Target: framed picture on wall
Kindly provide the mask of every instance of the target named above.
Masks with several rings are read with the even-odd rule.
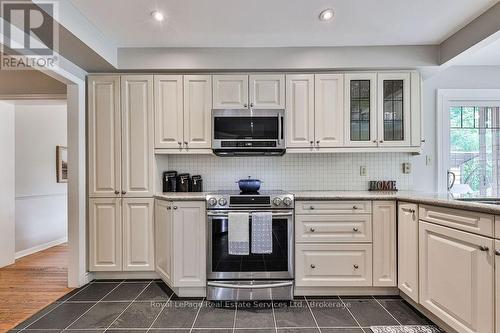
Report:
[[[57,182],[60,183],[67,183],[68,179],[68,174],[67,153],[67,147],[61,146],[56,146],[56,170]]]

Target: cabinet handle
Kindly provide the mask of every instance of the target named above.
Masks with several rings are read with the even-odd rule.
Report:
[[[495,255],[500,256],[500,250],[496,250],[495,253]]]
[[[379,143],[383,143],[385,141],[381,140],[380,139]]]
[[[320,141],[319,139],[318,141],[317,139],[316,144],[319,145]]]
[[[315,229],[314,228],[310,228],[311,233],[312,232],[315,232]]]
[[[352,266],[356,269],[357,269],[360,267],[356,264],[355,264]]]
[[[358,232],[359,229],[356,227],[354,227],[353,230],[354,232]]]
[[[315,209],[314,206],[310,206],[309,208],[310,210],[314,210]]]
[[[351,208],[354,210],[357,210],[358,208],[359,207],[355,205]]]
[[[486,246],[481,246],[483,245],[479,246],[479,250],[485,252],[489,250],[490,249]]]
[[[377,140],[374,140],[371,142],[376,143],[377,143]]]
[[[120,192],[117,190],[114,191],[115,195],[118,195]]]
[[[176,210],[179,208],[177,206],[173,206],[173,209]]]
[[[313,145],[314,143],[314,141],[310,141],[310,145]]]
[[[167,206],[167,210],[171,210],[171,206]]]
[[[242,105],[246,108],[248,107],[247,103],[246,102],[245,104]]]
[[[312,264],[309,266],[313,269],[317,267],[313,264]]]
[[[121,192],[123,196],[124,195],[126,194],[126,191],[123,191]]]
[[[183,145],[181,144],[183,143],[179,141],[177,142],[179,146]]]
[[[188,142],[184,141],[184,145],[187,147],[188,146]]]
[[[252,103],[254,102],[250,103],[250,107],[254,107],[254,103]]]

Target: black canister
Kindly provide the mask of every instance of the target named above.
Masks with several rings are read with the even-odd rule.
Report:
[[[165,171],[163,174],[163,192],[176,192],[177,184],[176,185],[177,171]]]
[[[202,179],[201,175],[193,175],[191,179],[191,184],[190,188],[191,192],[202,192]]]
[[[190,178],[190,174],[186,173],[182,174],[178,174],[177,179],[177,192],[189,192]]]

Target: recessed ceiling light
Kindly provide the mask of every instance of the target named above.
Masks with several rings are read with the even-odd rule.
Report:
[[[331,20],[334,16],[334,10],[330,8],[324,10],[320,13],[319,18],[322,21],[326,21]]]
[[[164,20],[164,14],[159,11],[153,11],[151,14],[152,16],[155,20],[160,22]]]

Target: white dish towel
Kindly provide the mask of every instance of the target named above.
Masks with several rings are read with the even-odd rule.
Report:
[[[236,213],[228,213],[228,251],[230,255],[249,255],[249,213],[240,212]]]
[[[252,214],[252,244],[251,249],[253,254],[268,254],[272,253],[273,249],[272,234],[272,212],[257,212]]]

